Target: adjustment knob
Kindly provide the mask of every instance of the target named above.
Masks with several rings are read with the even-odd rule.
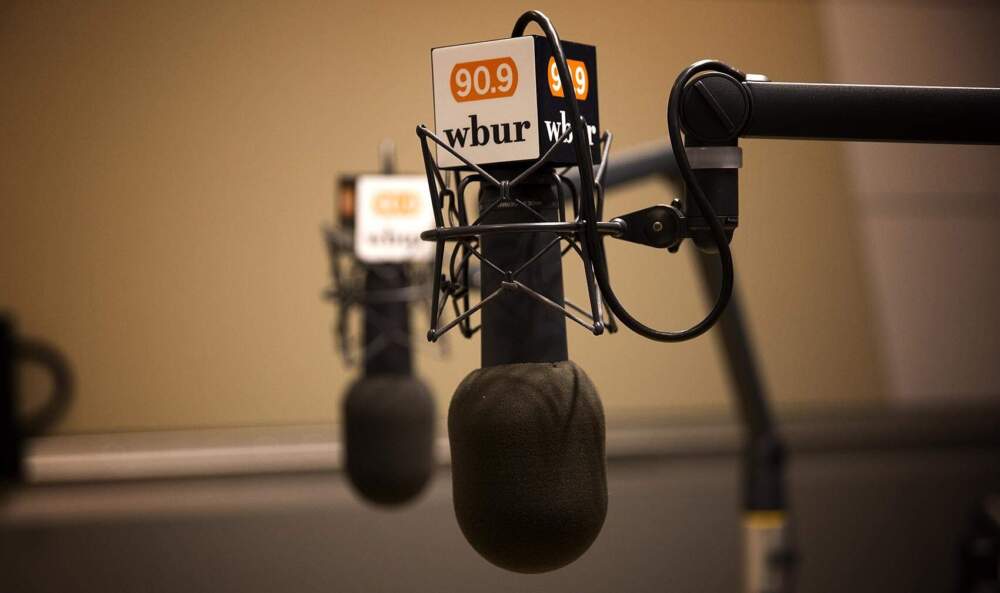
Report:
[[[743,85],[736,79],[729,75],[721,73],[710,73],[696,79],[686,86],[683,92],[680,118],[685,132],[703,142],[715,143],[735,140],[746,125],[750,112],[749,97]]]

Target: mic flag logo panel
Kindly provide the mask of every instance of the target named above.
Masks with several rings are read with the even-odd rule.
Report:
[[[434,245],[420,239],[420,232],[436,226],[426,178],[421,176],[397,175],[365,175],[358,178],[354,197],[356,213],[355,251],[359,260],[365,263],[429,262],[433,256]]]
[[[516,63],[509,57],[456,64],[453,68],[450,78],[453,99],[458,102],[472,101],[512,96],[516,92],[518,80],[518,72]]]
[[[544,38],[534,35],[432,49],[432,68],[436,132],[460,155],[478,165],[522,163],[537,159],[556,143],[570,127],[563,90],[564,84],[559,78],[551,52]],[[587,122],[593,162],[600,163],[596,59],[596,49],[592,46],[563,41],[562,45],[567,55],[572,77],[571,85],[580,104],[581,112]],[[555,166],[576,164],[570,133],[548,161]],[[437,161],[441,168],[463,168],[463,162],[445,150],[438,149]]]
[[[585,101],[589,94],[589,77],[585,63],[580,61],[568,59],[567,64],[573,78],[572,84],[576,98],[580,101]],[[564,97],[563,86],[554,57],[550,57],[547,67],[548,80],[550,92],[553,97]]]

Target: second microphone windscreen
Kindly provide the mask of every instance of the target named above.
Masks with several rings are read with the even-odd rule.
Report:
[[[433,451],[436,415],[434,401],[427,387],[418,378],[408,375],[378,375],[362,377],[351,386],[344,401],[344,437],[347,474],[353,486],[365,499],[376,504],[392,506],[406,503],[418,495],[424,488],[432,474],[434,464]]]
[[[583,370],[571,361],[553,363],[529,363],[492,366],[473,371],[459,386],[450,405],[448,422],[452,461],[454,506],[460,527],[470,544],[487,560],[505,569],[525,573],[545,572],[565,566],[583,554],[598,536],[607,512],[607,490],[605,464],[605,425],[603,409],[594,386]]]

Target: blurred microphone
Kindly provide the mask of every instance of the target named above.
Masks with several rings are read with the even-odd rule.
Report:
[[[351,177],[341,179],[337,206],[340,229],[326,232],[335,287],[327,294],[341,306],[337,333],[346,360],[353,362],[347,318],[353,308],[359,308],[363,319],[360,357],[364,373],[350,386],[343,400],[345,467],[350,483],[365,500],[385,507],[408,503],[423,491],[432,474],[434,465],[433,450],[436,411],[431,391],[413,372],[409,309],[412,302],[418,299],[426,286],[416,268],[426,261],[426,255],[408,248],[428,219],[421,209],[428,199],[420,178],[392,175],[391,150],[382,145],[384,175]]]
[[[365,499],[381,505],[398,505],[410,501],[422,491],[432,474],[435,413],[434,401],[427,386],[413,374],[411,349],[409,342],[409,302],[398,300],[379,302],[376,297],[366,301],[363,308],[364,326],[364,373],[349,388],[343,402],[345,465],[350,482]],[[369,266],[366,272],[365,291],[367,295],[392,294],[407,287],[409,280],[404,267],[396,264]],[[398,332],[400,339],[386,337],[392,332]]]
[[[486,559],[499,567],[522,573],[546,572],[566,565],[583,555],[598,535],[606,517],[605,423],[602,405],[594,385],[580,367],[568,359],[560,238],[556,232],[509,232],[478,234],[478,245],[463,245],[482,260],[482,367],[469,374],[457,388],[449,408],[448,423],[452,465],[454,506],[459,525],[468,542]],[[441,168],[468,168],[473,162],[498,183],[487,183],[480,174],[478,227],[564,221],[563,189],[555,174],[555,166],[574,164],[559,76],[549,69],[551,53],[543,40],[535,36],[433,49],[436,130],[454,151],[437,150]],[[563,43],[577,70],[573,87],[587,109],[594,135],[597,129],[596,58],[593,46]],[[552,147],[554,152],[531,172],[518,174]],[[461,218],[464,205],[461,195],[452,211]]]

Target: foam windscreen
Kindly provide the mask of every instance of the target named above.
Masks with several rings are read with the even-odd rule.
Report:
[[[434,462],[433,450],[436,415],[434,401],[427,386],[414,376],[386,374],[360,377],[350,388],[345,398],[343,412],[345,453],[347,474],[353,486],[365,499],[376,504],[392,506],[409,502],[423,490],[433,472]]]
[[[605,458],[605,423],[602,405],[592,382],[580,367],[570,361],[551,363],[524,363],[493,366],[475,370],[460,384],[450,405],[448,423],[452,462],[454,505],[459,524],[468,542],[485,558],[499,567],[522,573],[539,573],[563,567],[582,555],[595,540],[605,520],[607,505]]]

